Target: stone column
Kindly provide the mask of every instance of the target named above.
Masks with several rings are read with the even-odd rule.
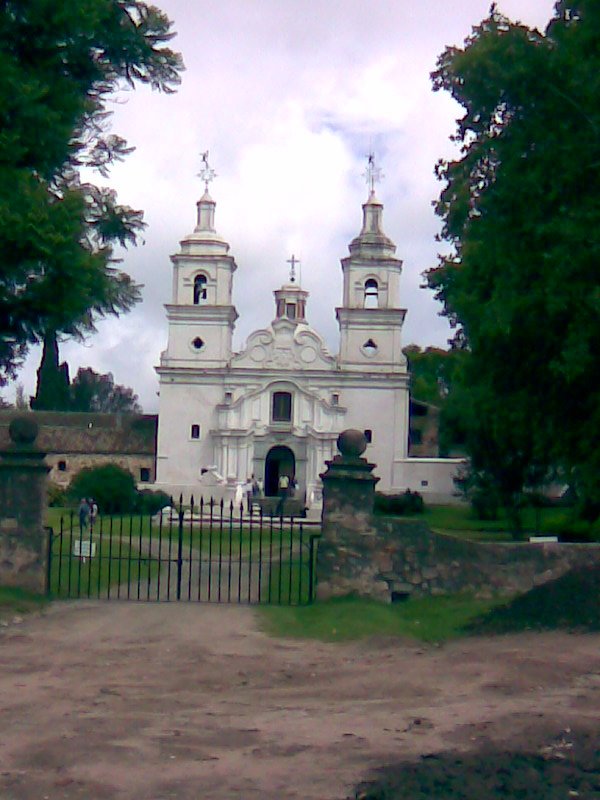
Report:
[[[35,445],[38,432],[37,422],[25,416],[11,420],[9,431],[12,444],[5,450],[0,452],[0,585],[18,587],[41,594],[46,591],[47,573],[48,535],[43,526],[43,519],[47,498],[47,476],[50,469],[45,462],[45,453],[40,452]]]
[[[323,489],[322,534],[317,553],[317,599],[353,594],[371,597],[389,601],[389,588],[386,582],[376,577],[379,571],[373,554],[379,544],[379,538],[373,522],[373,512],[375,485],[379,479],[372,474],[375,464],[368,463],[362,455],[368,445],[362,431],[350,429],[343,432],[338,438],[337,443],[340,454],[326,462],[327,470],[321,474]]]

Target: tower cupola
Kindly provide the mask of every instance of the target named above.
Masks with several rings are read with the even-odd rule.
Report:
[[[309,293],[301,288],[297,282],[296,273],[296,266],[300,263],[293,254],[288,261],[290,265],[290,275],[289,282],[278,289],[274,291],[276,307],[276,320],[282,319],[286,319],[294,323],[306,323],[306,303]]]

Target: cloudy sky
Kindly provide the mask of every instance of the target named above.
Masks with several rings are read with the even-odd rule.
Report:
[[[454,146],[449,140],[461,110],[446,93],[432,93],[429,75],[445,46],[462,43],[472,27],[488,14],[489,0],[155,0],[174,22],[174,47],[182,52],[186,67],[178,94],[166,96],[143,89],[121,94],[114,103],[113,129],[137,149],[112,171],[109,183],[118,191],[120,201],[145,210],[144,244],[123,253],[123,268],[144,285],[143,303],[121,319],[104,321],[84,345],[66,342],[60,349],[74,376],[79,365],[114,374],[115,381],[135,388],[146,412],[157,411],[157,379],[153,368],[166,344],[167,330],[163,305],[171,299],[171,255],[195,223],[195,204],[203,188],[198,176],[201,151],[207,150],[218,175],[210,190],[217,203],[216,228],[229,242],[237,264],[234,299],[239,314],[234,345],[239,349],[251,331],[268,323],[273,317],[272,290],[285,281],[292,251],[302,262],[302,284],[310,293],[307,315],[310,323],[324,335],[332,351],[337,352],[337,328],[334,309],[341,297],[340,259],[346,255],[348,242],[358,233],[367,189],[362,175],[370,147],[386,175],[377,192],[384,205],[384,226],[404,264],[400,304],[408,309],[403,342],[445,346],[450,333],[429,290],[420,288],[422,271],[436,264],[438,222],[431,205],[441,189],[432,172],[437,159],[454,155]],[[543,29],[552,13],[554,0],[500,0],[499,8],[511,18]],[[34,349],[19,377],[29,395],[34,392],[39,349]]]

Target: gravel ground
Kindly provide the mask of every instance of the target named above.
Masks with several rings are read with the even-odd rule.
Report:
[[[501,798],[600,798],[598,739],[600,724],[600,634],[532,633],[462,640],[439,647],[387,639],[340,644],[271,639],[259,630],[251,608],[202,604],[74,602],[53,604],[46,613],[0,629],[0,799],[5,800],[229,800],[287,800],[393,799]]]

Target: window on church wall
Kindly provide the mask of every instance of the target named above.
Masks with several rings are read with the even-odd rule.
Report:
[[[290,422],[292,417],[292,395],[288,392],[274,392],[272,396],[272,422]]]
[[[196,440],[200,439],[200,425],[196,424],[192,424],[191,427],[190,434],[190,438]]]
[[[287,303],[286,306],[286,316],[290,319],[295,319],[296,317],[296,305],[293,303]]]
[[[206,302],[207,298],[207,280],[206,276],[202,275],[197,275],[194,280],[194,292],[193,296],[195,305],[201,304],[202,302]]]
[[[378,282],[374,279],[369,279],[365,282],[364,293],[364,308],[378,308]]]

